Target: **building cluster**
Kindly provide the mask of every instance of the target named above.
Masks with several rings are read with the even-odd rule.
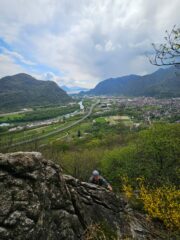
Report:
[[[139,98],[128,99],[124,102],[120,100],[118,103],[121,107],[122,103],[125,107],[132,107],[141,109],[143,118],[148,120],[149,121],[151,119],[172,120],[179,121],[180,119],[180,98],[163,99],[159,99],[151,97],[137,97]]]
[[[120,109],[128,110],[129,109],[136,111],[140,113],[142,119],[146,121],[150,121],[154,119],[163,120],[168,120],[176,122],[180,122],[180,98],[159,99],[151,97],[136,97],[132,98],[118,97],[102,97],[101,102],[101,108],[105,111],[109,110],[112,106],[114,106]]]

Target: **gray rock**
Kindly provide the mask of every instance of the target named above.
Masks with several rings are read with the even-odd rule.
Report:
[[[135,216],[132,211],[127,211],[127,205],[123,198],[118,197],[113,193],[103,188],[92,184],[86,183],[67,175],[63,175],[59,166],[52,162],[44,159],[40,153],[30,152],[19,152],[8,154],[0,154],[0,239],[9,240],[11,239],[16,240],[69,240],[84,239],[84,233],[89,226],[95,224],[103,224],[117,235],[117,239],[160,239],[152,234],[153,230],[142,217]]]

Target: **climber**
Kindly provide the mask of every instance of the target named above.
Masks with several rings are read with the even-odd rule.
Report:
[[[108,190],[112,191],[112,188],[110,184],[101,176],[97,170],[94,170],[92,173],[92,175],[89,180],[89,182],[97,185],[106,187]]]

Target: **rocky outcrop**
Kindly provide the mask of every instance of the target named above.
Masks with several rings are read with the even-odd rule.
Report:
[[[152,229],[148,226],[144,220],[134,215],[128,208],[125,201],[119,197],[103,188],[88,183],[82,182],[70,176],[63,175],[60,167],[51,161],[45,160],[40,153],[32,152],[19,152],[8,154],[0,154],[0,239],[17,240],[25,239],[38,240],[63,240],[85,239],[85,235],[86,229],[94,224],[103,224],[117,235],[117,239],[159,239],[151,235]]]

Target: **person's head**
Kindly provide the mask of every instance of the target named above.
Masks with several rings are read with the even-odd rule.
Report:
[[[94,179],[97,180],[98,180],[100,175],[98,171],[96,170],[95,169],[92,173]]]

